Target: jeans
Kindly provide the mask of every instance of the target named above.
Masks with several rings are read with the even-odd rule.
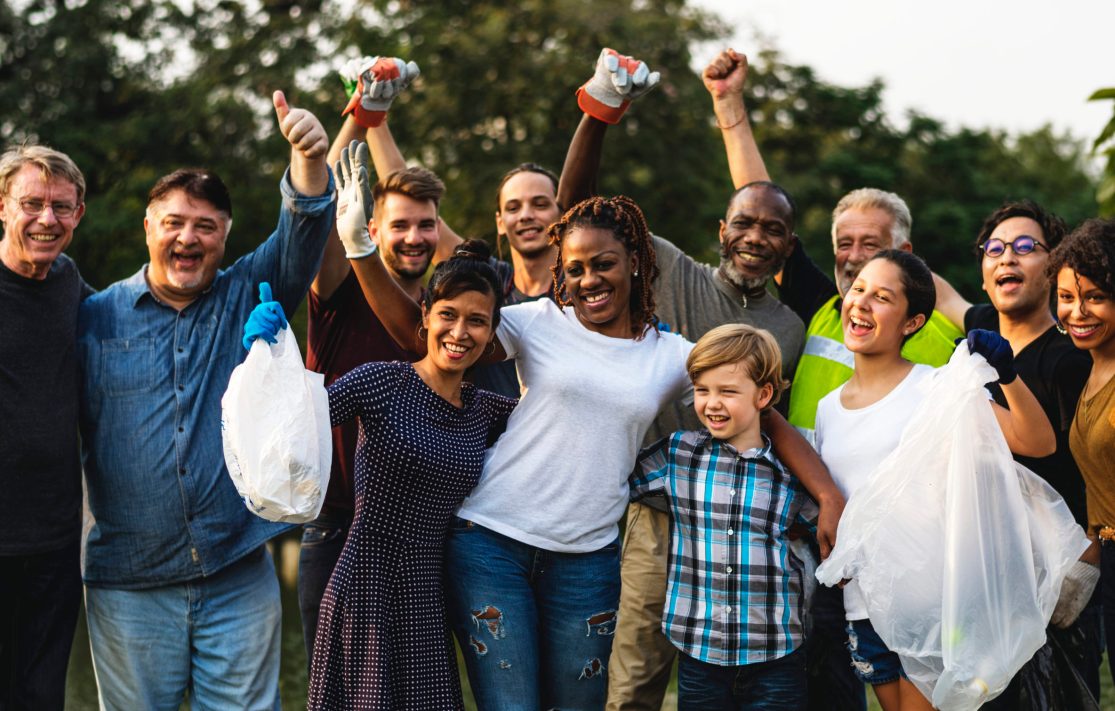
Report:
[[[278,709],[280,705],[278,684],[281,630],[281,607],[278,584],[270,553],[262,546],[212,576],[170,586],[138,590],[86,587],[87,615],[95,674],[102,709],[177,711],[188,689],[192,709]]]
[[[62,550],[24,555],[0,556],[0,711],[63,709],[66,673],[80,605],[81,589],[79,554],[80,543],[76,540]]]
[[[313,650],[322,598],[344,546],[352,518],[342,519],[322,515],[313,521],[304,525],[299,555],[298,592],[308,671],[311,666]]]
[[[818,586],[812,598],[811,607],[812,628],[808,631],[806,644],[808,681],[808,708],[812,711],[866,711],[867,705],[865,686],[856,676],[847,649],[848,639],[842,589],[822,586]]]
[[[450,620],[464,654],[469,680],[480,711],[550,708],[570,709],[603,709],[607,685],[606,668],[615,628],[620,586],[618,540],[597,551],[579,554],[556,553],[530,546],[458,518],[450,531],[446,552],[446,589]]]
[[[807,696],[806,691],[807,678],[805,666],[806,657],[803,647],[790,654],[774,660],[742,666],[723,666],[706,663],[684,653],[678,654],[678,711],[710,711],[717,709],[728,711],[798,711],[806,707]]]

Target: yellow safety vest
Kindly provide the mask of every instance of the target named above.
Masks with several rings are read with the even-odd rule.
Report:
[[[808,326],[805,345],[793,379],[788,420],[813,444],[817,405],[822,398],[850,379],[854,366],[854,355],[844,346],[840,312],[834,305],[840,297],[835,295],[815,313]],[[947,363],[954,349],[955,340],[965,335],[938,311],[934,311],[925,326],[905,343],[902,349],[902,356],[911,362],[939,367]]]

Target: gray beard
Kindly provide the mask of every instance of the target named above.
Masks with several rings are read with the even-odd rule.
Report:
[[[752,293],[764,288],[769,276],[763,276],[751,278],[746,277],[735,267],[730,258],[722,257],[719,269],[722,276],[730,283],[745,293]]]

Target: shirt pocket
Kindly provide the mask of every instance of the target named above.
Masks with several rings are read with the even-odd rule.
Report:
[[[101,341],[101,371],[104,390],[108,396],[125,396],[149,392],[154,385],[155,379],[155,340],[148,338],[112,339]]]

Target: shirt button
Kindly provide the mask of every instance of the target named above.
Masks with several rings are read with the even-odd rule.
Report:
[[[180,433],[184,432],[184,428],[179,426],[178,431]]]
[[[726,568],[726,572],[728,573],[732,573],[733,571],[733,567],[731,566],[727,566]]]
[[[178,390],[180,391],[184,391],[184,385],[180,384],[178,386]]]
[[[184,348],[179,347],[177,350],[178,353],[182,353],[184,352]]]
[[[725,609],[725,611],[728,615],[729,614],[732,612],[732,608],[729,606],[728,605]]]
[[[729,494],[732,498],[733,497],[736,495],[736,491],[734,490],[730,490]]]
[[[181,475],[185,475],[186,473],[186,469],[184,468],[179,468],[178,473]]]
[[[734,529],[730,528],[727,531],[727,535],[730,536],[734,535]]]

